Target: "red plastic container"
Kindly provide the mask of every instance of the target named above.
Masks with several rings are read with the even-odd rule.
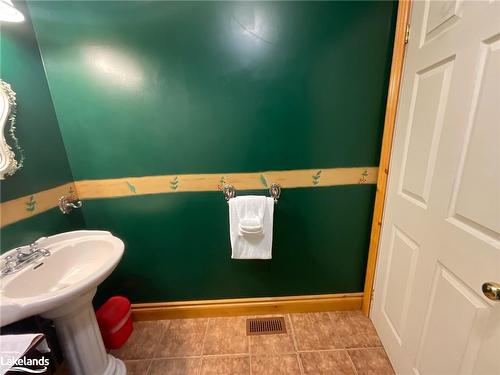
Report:
[[[131,313],[131,303],[127,298],[120,296],[114,296],[107,301],[97,310],[96,315],[97,320],[106,349],[117,349],[123,346],[133,331],[133,327]]]

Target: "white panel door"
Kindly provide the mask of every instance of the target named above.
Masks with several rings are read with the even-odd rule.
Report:
[[[470,374],[500,375],[500,302],[487,298],[481,288],[485,282],[500,283],[500,1],[415,1],[412,5],[410,37],[408,43],[394,137],[371,316],[397,374],[444,375]]]

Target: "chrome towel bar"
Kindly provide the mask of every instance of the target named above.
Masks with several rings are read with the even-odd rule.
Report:
[[[228,200],[236,196],[236,190],[233,185],[229,184],[224,184],[221,189],[224,195],[226,201],[230,201]],[[270,196],[274,199],[275,204],[277,204],[279,199],[281,195],[281,187],[278,183],[274,183],[269,187],[269,192]]]

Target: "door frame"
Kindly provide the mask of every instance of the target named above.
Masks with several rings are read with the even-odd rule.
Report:
[[[398,5],[397,18],[392,59],[387,100],[380,159],[379,163],[376,192],[370,238],[362,306],[363,313],[368,316],[370,311],[373,295],[377,258],[379,247],[380,235],[384,209],[388,175],[389,171],[393,136],[395,126],[402,74],[409,27],[411,0],[399,0]]]

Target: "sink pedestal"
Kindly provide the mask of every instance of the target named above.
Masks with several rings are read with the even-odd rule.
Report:
[[[93,308],[91,302],[95,294],[96,288],[73,300],[69,301],[60,307],[42,314],[43,317],[53,320],[59,340],[72,374],[77,375],[126,375],[126,369],[124,363],[120,360],[106,353]]]

